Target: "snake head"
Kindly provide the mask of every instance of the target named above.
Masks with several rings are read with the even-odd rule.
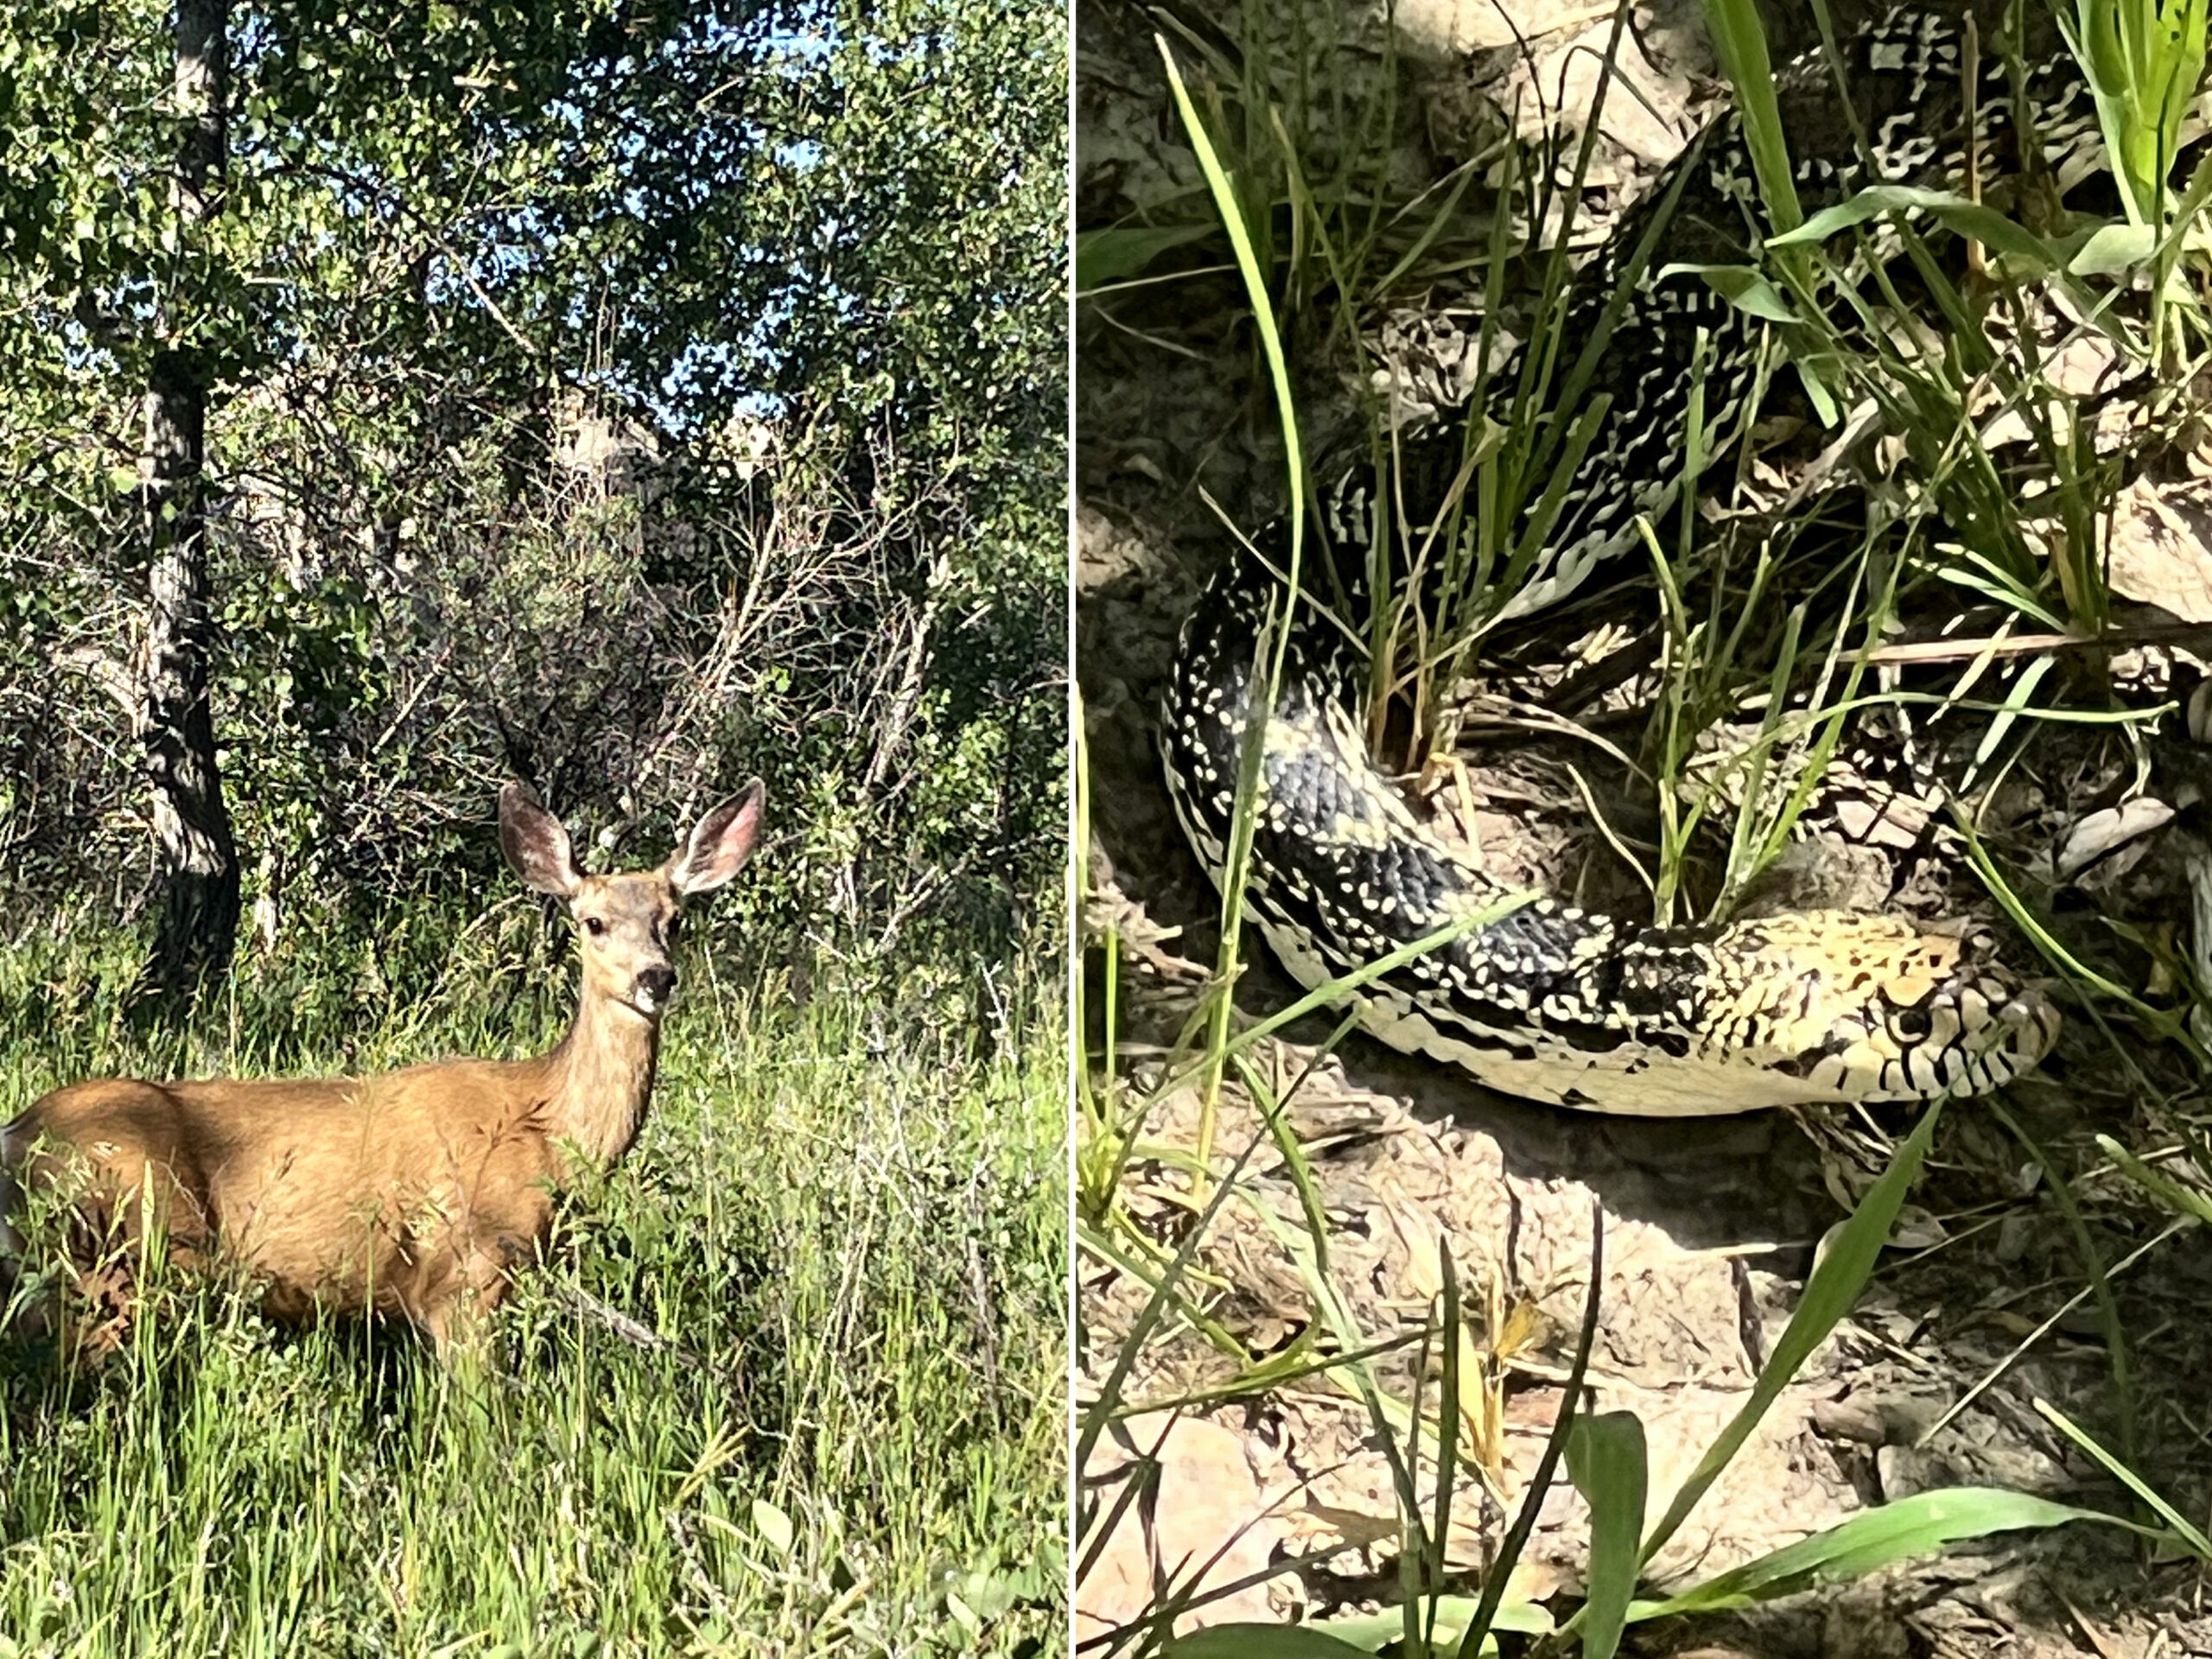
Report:
[[[1845,1102],[1896,1102],[1983,1095],[2033,1069],[2050,1051],[2060,1031],[2060,1014],[2045,994],[1998,961],[1993,936],[1923,929],[1899,918],[1822,912],[1740,924],[1730,932],[1755,971],[1738,981],[1771,988],[1765,1007],[1742,1011],[1747,1026],[1768,1027],[1754,1039],[1777,1056],[1774,1065],[1802,1079],[1820,1097]]]

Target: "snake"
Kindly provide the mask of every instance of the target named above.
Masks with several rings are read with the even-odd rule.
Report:
[[[1275,957],[1304,988],[1338,987],[1364,1030],[1395,1050],[1460,1067],[1494,1090],[1553,1105],[1629,1117],[1699,1118],[1783,1106],[1925,1101],[1991,1092],[2037,1066],[2056,1043],[2061,1018],[2046,988],[2002,959],[2003,942],[1987,925],[1829,909],[1669,926],[1516,889],[1424,818],[1370,754],[1360,651],[1308,606],[1286,611],[1280,523],[1221,564],[1183,626],[1163,702],[1158,745],[1174,816],[1216,887],[1228,883],[1247,737],[1260,746],[1242,902]],[[1697,133],[1575,275],[1562,312],[1564,341],[1596,339],[1610,304],[1617,316],[1592,384],[1611,397],[1567,482],[1534,579],[1510,601],[1524,613],[1562,598],[1678,499],[1695,384],[1703,385],[1705,433],[1726,434],[1756,393],[1762,325],[1694,268],[1752,264],[1770,228],[1740,112],[1728,105]],[[2025,158],[2014,117],[2024,110],[2048,177],[2088,154],[2100,130],[2087,79],[2063,45],[2012,70],[1959,19],[1897,6],[1840,41],[1841,75],[1821,48],[1792,60],[1773,78],[1801,203],[1809,214],[1877,181],[1945,188],[2018,175]],[[1396,508],[1420,535],[1462,454],[1458,435],[1408,442]],[[1315,509],[1336,544],[1357,549],[1375,522],[1363,471],[1353,469]],[[1283,631],[1273,701],[1261,642]]]

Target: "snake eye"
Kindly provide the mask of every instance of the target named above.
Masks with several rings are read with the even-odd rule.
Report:
[[[1893,1038],[1904,1044],[1918,1043],[1929,1036],[1932,1023],[1926,1010],[1916,1006],[1898,1010],[1891,1016],[1888,1027]]]

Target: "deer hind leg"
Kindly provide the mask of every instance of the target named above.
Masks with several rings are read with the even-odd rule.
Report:
[[[190,1269],[204,1263],[212,1233],[203,1205],[167,1166],[143,1159],[105,1160],[76,1192],[67,1211],[63,1247],[67,1265],[58,1331],[63,1362],[73,1366],[94,1367],[127,1346],[143,1307],[151,1264]]]

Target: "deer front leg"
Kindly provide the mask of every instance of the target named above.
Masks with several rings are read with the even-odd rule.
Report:
[[[450,1372],[478,1373],[490,1369],[494,1358],[491,1319],[510,1289],[505,1254],[471,1239],[458,1250],[433,1285],[426,1286],[411,1317],[429,1339],[441,1364]]]

